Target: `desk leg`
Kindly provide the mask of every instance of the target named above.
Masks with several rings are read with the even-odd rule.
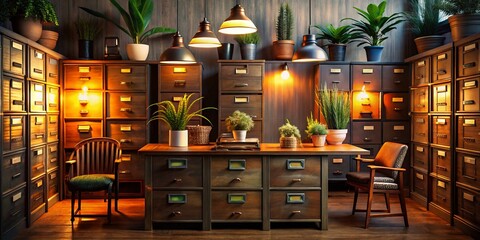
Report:
[[[144,173],[145,181],[145,215],[144,224],[145,230],[153,230],[152,215],[152,156],[146,156],[145,159],[145,175]]]
[[[321,230],[328,230],[328,156],[322,154],[321,159]]]

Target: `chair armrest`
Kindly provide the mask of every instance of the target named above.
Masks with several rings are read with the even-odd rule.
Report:
[[[403,172],[407,170],[404,168],[394,168],[382,166],[372,165],[368,165],[368,168],[373,169],[383,169],[393,171],[401,171]]]
[[[76,163],[76,160],[71,160],[64,162],[68,165],[72,165]]]
[[[363,162],[365,163],[374,162],[374,159],[364,158],[363,158],[358,155],[358,156],[354,158],[354,160]]]

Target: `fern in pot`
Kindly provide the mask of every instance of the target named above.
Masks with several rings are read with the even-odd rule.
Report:
[[[273,41],[273,58],[280,60],[291,60],[293,56],[294,52],[294,46],[295,42],[292,40],[293,24],[294,23],[293,14],[292,10],[288,4],[289,3],[283,3],[280,7],[279,12],[276,23],[276,31],[277,41]]]
[[[301,144],[301,137],[300,132],[296,126],[291,124],[289,120],[287,119],[286,118],[286,123],[280,127],[279,126],[280,142],[280,147],[283,148],[295,148],[299,145]]]
[[[233,136],[235,140],[245,140],[247,132],[254,128],[254,122],[251,116],[244,112],[238,111],[240,110],[235,110],[231,115],[227,117],[225,123],[228,131],[231,131]]]
[[[307,134],[312,140],[313,146],[318,147],[322,147],[325,145],[326,137],[328,131],[326,125],[321,123],[316,119],[314,119],[312,113],[311,113],[310,117],[307,117],[307,128],[305,131]]]
[[[319,108],[327,124],[328,129],[328,133],[326,139],[327,143],[331,145],[335,145],[342,144],[346,137],[348,131],[348,127],[350,120],[350,99],[349,92],[340,91],[336,87],[332,89],[328,89],[325,85],[320,91],[316,91],[315,97],[315,101]]]

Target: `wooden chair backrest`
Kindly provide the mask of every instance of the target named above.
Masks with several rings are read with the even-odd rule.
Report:
[[[403,144],[391,142],[385,142],[377,154],[374,160],[374,165],[389,167],[394,168],[401,168],[409,146]],[[398,175],[398,171],[384,171],[385,174],[389,175],[395,179],[396,179]]]
[[[115,166],[115,161],[121,157],[121,149],[120,142],[114,139],[102,137],[103,138],[91,138],[83,140],[75,145],[74,150],[68,160],[76,160],[75,168],[73,170],[73,174],[74,176],[90,174],[114,174]]]

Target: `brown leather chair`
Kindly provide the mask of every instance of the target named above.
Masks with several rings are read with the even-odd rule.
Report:
[[[402,144],[390,142],[385,142],[374,159],[369,159],[358,157],[354,159],[357,160],[357,171],[346,173],[347,183],[355,188],[354,200],[352,214],[353,216],[357,212],[366,212],[365,228],[369,228],[368,227],[371,216],[372,217],[403,216],[405,226],[408,227],[408,220],[403,189],[403,174],[406,170],[402,166],[408,147]],[[372,210],[373,193],[383,193],[385,198],[386,209]],[[397,193],[400,199],[401,213],[391,213],[389,193]],[[368,193],[367,209],[356,209],[358,193]],[[371,170],[368,172],[360,172],[360,166],[362,162],[372,164],[367,167]],[[381,212],[383,213],[372,214],[370,212]]]
[[[109,224],[111,221],[111,200],[112,190],[115,190],[115,210],[118,211],[118,193],[119,189],[118,172],[118,166],[121,161],[121,149],[120,142],[111,138],[90,138],[79,142],[75,145],[74,150],[66,162],[66,173],[69,173],[66,179],[66,185],[71,194],[71,222],[73,223],[75,217],[107,217]],[[94,192],[97,191],[107,191],[108,204],[107,215],[87,215],[78,213],[81,209],[81,196],[82,192]],[[75,206],[75,198],[78,193],[78,208],[74,212]]]

